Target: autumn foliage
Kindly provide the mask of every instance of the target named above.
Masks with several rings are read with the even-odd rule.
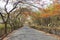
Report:
[[[58,15],[60,15],[60,4],[54,4],[51,9],[51,7],[50,7],[46,9],[44,9],[43,13],[40,14],[40,17],[48,17]]]

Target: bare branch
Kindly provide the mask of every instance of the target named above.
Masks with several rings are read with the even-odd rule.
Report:
[[[3,22],[5,22],[5,21],[4,17],[1,12],[0,14],[2,18]]]
[[[13,11],[19,3],[22,3],[22,1],[19,1],[13,4],[16,6],[12,7],[14,8],[10,10],[9,13]]]
[[[5,5],[5,9],[6,13],[8,13],[7,10],[6,6],[8,5],[9,0],[7,0]]]
[[[31,3],[22,2],[21,0],[21,3],[26,4],[27,4],[34,7],[39,9],[39,10],[43,11],[45,10],[41,8],[36,6]]]
[[[16,18],[20,15],[22,11],[22,10],[20,6],[20,11],[16,16]]]

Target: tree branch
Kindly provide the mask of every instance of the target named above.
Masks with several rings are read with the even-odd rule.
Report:
[[[7,0],[5,6],[5,10],[7,14],[8,12],[6,7],[8,4],[9,0]]]
[[[4,17],[1,12],[0,14],[2,18],[3,22],[5,22]]]
[[[19,3],[22,3],[22,1],[19,1],[13,4],[16,6],[12,7],[14,8],[10,10],[9,13],[13,11]]]

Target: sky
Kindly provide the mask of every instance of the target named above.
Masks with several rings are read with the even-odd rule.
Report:
[[[3,9],[4,9],[4,7],[6,3],[2,1],[0,1],[0,8]],[[9,3],[6,8],[8,9],[9,12],[13,7],[13,5]]]
[[[36,1],[27,1],[34,4],[32,5],[34,5],[41,8],[46,8],[48,4],[49,6],[51,2],[52,4],[53,2],[49,0],[43,0],[39,2],[40,1],[34,0]],[[7,6],[7,10],[10,11],[13,7],[13,6],[10,2]],[[0,1],[0,8],[4,9],[4,6],[6,3],[2,1]],[[37,10],[37,8],[33,7],[32,6],[33,10]],[[42,5],[42,6],[41,7],[41,5]]]

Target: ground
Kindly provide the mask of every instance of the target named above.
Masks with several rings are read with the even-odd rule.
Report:
[[[25,26],[13,32],[4,39],[5,40],[59,40],[57,38],[50,35],[48,35],[42,32],[29,27],[26,25]]]

